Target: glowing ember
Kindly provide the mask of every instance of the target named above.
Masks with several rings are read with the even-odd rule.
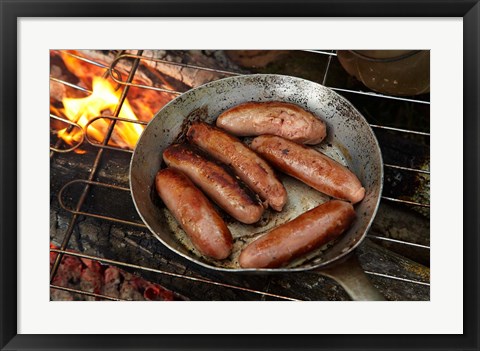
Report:
[[[95,77],[92,82],[92,88],[93,92],[90,96],[83,98],[65,98],[62,100],[64,107],[63,114],[70,120],[77,123],[84,128],[87,123],[93,118],[104,115],[111,117],[120,99],[121,91],[116,91],[109,81],[101,78]],[[112,138],[113,144],[124,148],[126,147],[133,149],[139,137],[143,131],[143,127],[135,123],[129,123],[117,122]],[[108,127],[111,120],[107,119],[99,119],[90,125],[87,131],[90,138],[99,142],[103,141]],[[64,140],[68,145],[73,145],[79,142],[81,138],[81,132],[76,127],[68,134],[66,128],[58,131],[58,136]],[[118,117],[134,120],[138,120],[128,101],[125,99]]]

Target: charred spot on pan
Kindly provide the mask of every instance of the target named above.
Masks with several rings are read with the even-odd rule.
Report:
[[[270,222],[272,218],[272,214],[273,214],[269,207],[264,212],[260,219],[256,222],[252,224],[251,225],[256,228],[261,228],[266,226]]]
[[[177,136],[174,141],[174,143],[180,143],[186,140],[186,135],[192,123],[206,119],[208,116],[208,106],[204,106],[199,108],[192,111],[184,120],[180,128],[180,132]]]
[[[215,208],[226,224],[231,224],[238,223],[238,221],[227,213],[222,209],[215,203],[214,202]]]

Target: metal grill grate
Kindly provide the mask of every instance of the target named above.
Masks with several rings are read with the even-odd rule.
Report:
[[[178,96],[183,92],[133,83],[133,79],[141,62],[145,60],[218,73],[229,76],[239,75],[239,73],[211,68],[185,64],[142,56],[143,51],[138,51],[137,54],[127,54],[120,51],[109,66],[69,52],[63,52],[80,61],[105,69],[105,76],[109,75],[119,86],[123,88],[120,100],[112,116],[101,116],[90,120],[84,128],[60,116],[50,114],[50,118],[63,121],[70,125],[68,129],[80,128],[82,135],[79,142],[75,145],[67,149],[60,149],[61,141],[51,147],[51,158],[57,153],[71,152],[81,146],[85,141],[98,149],[93,165],[87,179],[76,179],[65,184],[61,189],[58,195],[58,200],[62,208],[71,213],[72,217],[63,238],[60,248],[49,250],[58,254],[51,270],[50,281],[52,282],[64,255],[68,255],[95,260],[101,263],[147,271],[180,279],[185,279],[207,284],[215,285],[230,289],[239,290],[253,294],[287,300],[297,300],[290,297],[228,284],[218,281],[178,274],[134,264],[71,252],[66,250],[72,236],[73,230],[80,216],[85,216],[142,228],[147,228],[143,223],[87,212],[83,210],[85,200],[92,187],[101,187],[114,191],[130,192],[130,188],[94,181],[101,166],[101,161],[104,153],[112,150],[122,152],[132,153],[133,150],[107,145],[117,121],[146,125],[146,122],[117,117],[123,103],[128,94],[131,87],[154,90]],[[343,93],[366,95],[380,99],[387,99],[403,101],[416,104],[429,104],[428,101],[399,97],[357,90],[346,89],[341,87],[329,86],[329,88],[343,95]],[[109,126],[102,143],[95,142],[90,139],[87,132],[90,125],[101,118],[109,120]],[[83,191],[74,209],[68,208],[63,201],[63,195],[66,189],[74,184],[83,184]],[[425,132],[375,124],[370,124],[372,128],[386,130],[407,135],[420,135],[428,138],[430,134]],[[328,57],[322,84],[326,85],[332,61],[337,60],[335,51],[305,50],[309,52]],[[369,234],[366,237],[390,242],[408,247],[414,247],[429,251],[430,246]],[[125,59],[132,60],[132,68],[127,78],[124,82],[114,67],[118,62]],[[430,204],[382,196],[382,200],[418,207],[429,208]],[[62,287],[51,284],[51,288],[63,290],[110,300],[119,300],[119,299],[99,294]],[[411,172],[429,175],[429,170],[413,168],[391,164],[384,164],[385,168],[390,168],[403,172]],[[430,285],[426,282],[411,280],[396,276],[373,271],[364,271],[368,274],[379,276],[390,279],[401,280],[420,285]],[[83,92],[88,95],[91,91],[75,84],[51,77],[51,80]]]

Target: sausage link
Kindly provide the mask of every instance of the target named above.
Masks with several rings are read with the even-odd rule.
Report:
[[[163,158],[168,166],[182,171],[216,203],[229,214],[242,223],[251,224],[257,222],[264,212],[264,206],[255,194],[245,186],[241,186],[240,182],[223,167],[219,164],[208,159],[197,149],[191,145],[185,144],[174,144],[167,148],[163,154]]]
[[[155,182],[157,193],[191,240],[193,244],[203,255],[217,259],[226,259],[230,254],[232,249],[233,241],[231,233],[223,220],[203,193],[192,183],[188,177],[178,170],[168,168],[159,171],[156,176]]]
[[[275,167],[288,174],[302,181],[308,185],[319,191],[335,198],[346,200],[356,203],[362,200],[365,194],[365,190],[356,176],[352,172],[342,165],[332,159],[313,149],[276,136],[264,135],[256,138],[252,141],[251,148],[258,153]]]
[[[316,249],[340,236],[346,230],[350,227],[356,215],[352,205],[347,202],[339,200],[332,200],[306,212],[293,220],[278,227],[254,241],[244,248],[239,257],[239,263],[242,268],[276,268],[286,265],[296,258]]]
[[[234,107],[222,113],[218,118],[216,122],[217,126],[237,136],[256,136],[264,134],[268,134],[277,135],[299,143],[310,144],[318,144],[326,137],[326,127],[325,123],[309,112],[294,104],[281,102],[249,102]]]
[[[259,156],[236,138],[223,131],[202,122],[197,122],[192,124],[187,133],[187,139],[218,160],[232,167],[235,172],[239,177],[243,181],[276,211],[281,211],[287,200],[287,192],[283,185],[276,176],[272,168]]]

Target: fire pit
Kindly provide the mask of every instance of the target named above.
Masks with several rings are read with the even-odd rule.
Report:
[[[397,97],[372,93],[343,70],[334,51],[306,51],[282,52],[268,56],[270,62],[266,64],[264,55],[260,55],[262,64],[245,66],[245,62],[232,60],[238,53],[218,51],[85,51],[52,51],[50,96],[51,138],[51,299],[71,299],[71,294],[96,299],[143,299],[153,296],[145,286],[168,292],[164,296],[197,300],[344,300],[349,297],[334,281],[309,273],[291,275],[251,276],[233,275],[212,271],[195,265],[172,253],[155,239],[140,220],[131,200],[128,184],[128,168],[132,151],[139,136],[150,119],[164,104],[188,89],[219,78],[248,73],[273,73],[294,75],[321,83],[343,95],[368,119],[381,145],[385,166],[385,183],[382,204],[366,240],[357,251],[362,266],[376,287],[390,300],[429,300],[429,96]],[[79,269],[103,272],[95,284],[70,284],[61,263],[70,258],[70,272]],[[140,294],[118,294],[121,288],[106,290],[106,272],[116,275],[116,269],[125,281],[136,280],[137,284],[131,284]]]

